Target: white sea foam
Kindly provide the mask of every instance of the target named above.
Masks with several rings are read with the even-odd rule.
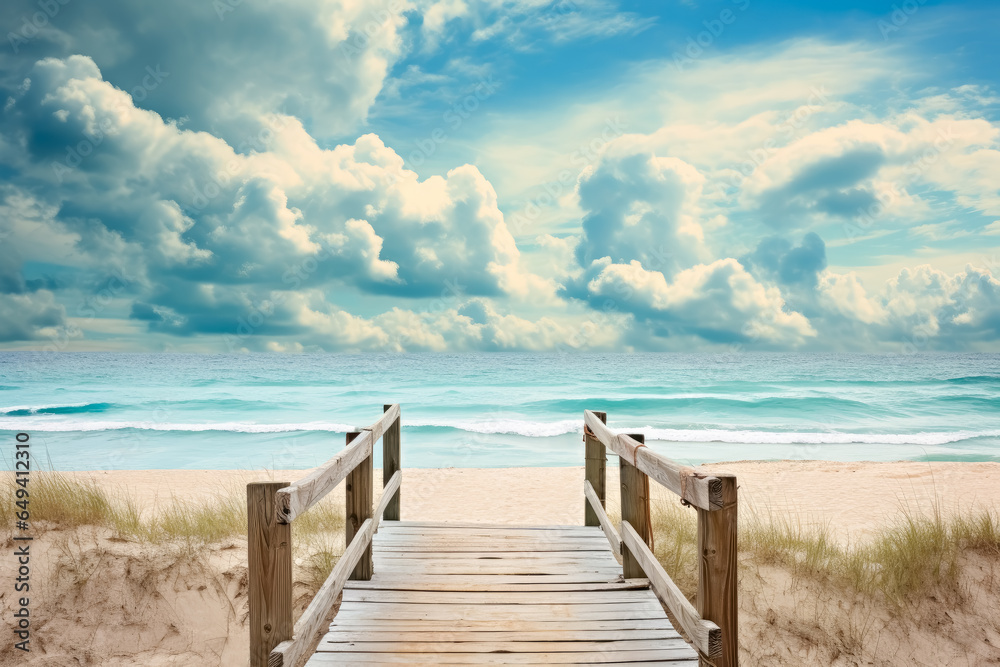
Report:
[[[131,429],[142,430],[194,432],[214,431],[248,433],[274,433],[304,431],[348,432],[358,429],[352,425],[329,422],[320,422],[265,424],[237,422],[201,423],[171,423],[148,421],[70,421],[19,419],[0,419],[0,430],[9,430],[47,432],[81,432],[110,431]]]
[[[1000,437],[1000,431],[923,432],[903,434],[856,433],[840,432],[786,432],[708,429],[700,430],[667,429],[646,427],[638,429],[625,429],[631,432],[639,432],[644,434],[648,440],[657,440],[679,442],[715,442],[741,444],[892,444],[941,445],[981,437]]]
[[[474,433],[485,434],[518,435],[526,437],[551,437],[576,432],[582,432],[582,419],[558,420],[543,422],[509,419],[466,420],[456,419],[403,420],[403,426],[452,428]]]
[[[751,430],[703,429],[673,429],[645,426],[613,428],[617,432],[643,433],[648,441],[748,444],[883,444],[940,445],[982,437],[1000,437],[1000,430],[900,433],[802,432]],[[274,433],[315,431],[342,432],[357,430],[356,426],[342,423],[317,421],[313,422],[267,424],[244,422],[193,423],[170,423],[150,421],[120,421],[48,419],[40,416],[0,420],[0,430],[51,432],[88,432],[132,429],[141,430],[192,432]],[[510,419],[465,420],[459,419],[403,420],[404,427],[437,427],[487,435],[514,435],[532,438],[542,438],[582,432],[582,419],[568,419],[540,422]]]

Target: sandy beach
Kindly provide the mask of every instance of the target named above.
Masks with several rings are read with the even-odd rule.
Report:
[[[845,541],[861,538],[893,519],[903,509],[929,513],[936,506],[946,515],[976,507],[1000,507],[1000,463],[909,462],[875,463],[870,462],[780,461],[770,462],[742,461],[699,466],[700,472],[725,471],[738,475],[743,508],[793,517],[804,525],[828,525],[834,535]],[[404,469],[402,515],[403,520],[454,521],[478,521],[500,523],[580,524],[583,520],[582,467],[555,467],[551,468],[480,468]],[[61,473],[75,478],[92,480],[114,493],[128,491],[146,510],[173,498],[199,501],[239,489],[250,481],[275,480],[292,482],[309,472],[305,470],[250,471],[228,470],[146,470]],[[653,498],[672,503],[670,495],[652,483]],[[608,466],[608,489],[616,489],[617,467]],[[343,497],[343,489],[336,489],[332,496]],[[375,479],[381,481],[381,471],[376,470]],[[609,504],[616,501],[609,490]]]
[[[244,665],[246,658],[246,546],[238,535],[210,545],[145,544],[117,538],[106,528],[61,529],[51,525],[33,544],[37,578],[35,647],[29,661],[5,651],[4,664],[73,665]],[[993,563],[976,555],[964,584],[975,603],[948,601],[920,612],[905,624],[895,623],[891,613],[820,581],[799,581],[787,570],[763,562],[741,568],[741,640],[746,664],[1000,664],[1000,595],[994,583]],[[825,526],[841,545],[862,543],[902,514],[938,510],[947,517],[972,509],[1000,508],[1000,463],[836,463],[809,461],[725,463],[702,467],[705,471],[724,470],[739,475],[742,516],[768,516],[804,526]],[[402,491],[402,518],[414,520],[552,524],[583,522],[582,468],[405,469]],[[177,500],[209,506],[225,495],[239,494],[249,480],[295,480],[308,471],[153,470],[59,473],[71,478],[92,480],[113,496],[129,495],[147,517]],[[863,621],[868,625],[856,642],[879,642],[870,662],[858,662],[841,633]],[[609,508],[614,508],[618,468],[608,467]],[[301,610],[311,596],[307,586],[296,585],[296,608]],[[15,576],[10,558],[0,562],[0,581]],[[653,483],[655,502],[675,502]],[[13,602],[6,589],[0,596],[6,614]],[[342,504],[343,489],[336,489],[330,496]],[[832,618],[844,614],[844,628]]]

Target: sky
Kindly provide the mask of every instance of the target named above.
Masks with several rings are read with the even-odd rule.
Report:
[[[0,7],[0,101],[0,350],[236,352],[384,351],[786,351],[861,352],[1000,351],[1000,50],[996,46],[1000,6],[992,2],[805,2],[750,0],[619,2],[611,0],[393,0],[373,2],[206,0],[142,3],[126,0],[9,0]]]

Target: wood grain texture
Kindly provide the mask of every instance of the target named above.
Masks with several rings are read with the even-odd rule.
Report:
[[[307,662],[308,667],[333,665],[378,664],[398,664],[434,666],[443,664],[516,664],[525,665],[578,664],[629,665],[634,667],[635,663],[651,662],[679,667],[693,667],[699,663],[690,657],[691,648],[677,648],[645,651],[589,653],[581,652],[515,654],[454,653],[444,654],[384,653],[345,652],[339,653],[318,652]]]
[[[595,490],[592,486],[589,480],[585,480],[584,490],[586,499],[591,510],[597,519],[599,525],[607,538],[609,544],[613,553],[620,557],[622,556],[622,549],[620,536],[608,517],[600,500]]]
[[[307,665],[360,664],[610,664],[652,662],[689,666],[696,664],[697,654],[671,626],[661,604],[644,578],[625,580],[601,530],[596,527],[489,527],[383,521],[375,540],[373,580],[347,582],[336,617]],[[455,550],[457,543],[473,542],[475,551]],[[603,549],[582,551],[576,547],[597,542]],[[377,547],[380,540],[391,546],[391,556]],[[547,550],[528,551],[533,544]]]
[[[400,410],[399,405],[394,405],[385,411],[381,419],[370,426],[362,430],[360,435],[353,441],[351,446],[339,452],[325,463],[278,493],[278,520],[284,523],[291,522],[321,499],[341,482],[359,464],[371,455],[373,446],[388,428],[399,418]]]
[[[712,658],[711,665],[718,667],[735,667],[738,663],[738,592],[737,569],[737,483],[735,475],[718,475],[722,487],[723,509],[716,511],[698,511],[697,539],[699,559],[698,611],[702,617],[715,623],[721,630],[721,643],[716,654],[708,654]],[[710,663],[702,661],[706,666]]]
[[[630,463],[693,506],[707,510],[716,510],[723,506],[721,486],[717,478],[700,474],[690,467],[679,464],[662,455],[652,452],[634,437],[624,434],[616,434],[608,428],[594,412],[586,410],[584,414],[585,424],[604,445],[622,460]]]
[[[591,484],[602,508],[606,508],[606,464],[607,454],[605,445],[585,427],[584,432],[585,454],[585,480]],[[585,500],[585,526],[597,526],[602,524],[595,509],[591,507],[591,503]],[[602,422],[606,423],[606,412],[595,411],[594,413]]]
[[[622,529],[623,540],[637,560],[648,578],[653,590],[674,615],[683,630],[700,652],[710,656],[719,654],[721,631],[717,625],[703,619],[667,574],[632,526],[627,522],[623,522]]]
[[[383,518],[389,519],[384,516],[393,504],[394,492],[399,490],[401,484],[402,472],[397,470],[385,484],[382,496],[374,514],[374,520],[376,532]],[[387,544],[383,546],[387,549],[392,548]]]
[[[382,437],[383,445],[383,480],[384,494],[389,494],[389,500],[383,512],[384,519],[395,521],[400,519],[401,507],[401,492],[398,486],[390,495],[386,488],[395,473],[401,471],[401,410],[398,404],[384,406],[384,411],[387,415],[391,411],[395,411],[397,416],[385,430]]]
[[[372,431],[363,431],[349,446],[334,456],[321,466],[296,482],[278,492],[278,519],[286,524],[291,522],[319,501],[342,481],[360,464],[370,457],[372,452]]]
[[[248,532],[248,586],[250,667],[266,667],[271,649],[292,636],[292,562],[290,525],[278,523],[275,508],[277,491],[287,486],[288,482],[260,482],[247,484]]]
[[[620,504],[622,521],[630,523],[648,547],[652,550],[653,544],[650,511],[649,478],[635,466],[624,460],[620,460],[620,486],[621,500]],[[628,545],[622,545],[622,559],[623,577],[628,578],[645,576],[642,568]],[[644,436],[640,434],[628,436],[635,442],[644,444]]]
[[[356,534],[356,539],[350,544],[336,564],[328,577],[298,620],[294,627],[294,636],[275,647],[270,656],[269,667],[295,667],[308,649],[313,637],[319,629],[346,582],[369,545],[374,531],[374,523],[369,518]]]
[[[347,475],[345,487],[345,548],[350,546],[364,522],[372,517],[374,492],[373,485],[373,461],[370,453],[358,466]],[[373,569],[372,546],[368,544],[357,564],[351,578],[366,580],[371,578]],[[356,432],[346,434],[348,446],[362,434]]]

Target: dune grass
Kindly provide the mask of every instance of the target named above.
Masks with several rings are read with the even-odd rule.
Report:
[[[880,599],[898,607],[936,588],[957,586],[963,552],[973,551],[1000,559],[1000,517],[993,511],[968,512],[946,518],[937,507],[929,513],[919,513],[903,506],[897,521],[863,542],[845,547],[833,540],[829,526],[803,526],[787,515],[743,509],[740,516],[739,550],[742,565],[779,565],[799,577],[811,577],[848,585],[860,593]],[[89,525],[109,528],[116,537],[142,543],[182,542],[188,544],[205,544],[246,536],[247,519],[243,488],[228,489],[207,502],[194,503],[175,499],[146,512],[127,494],[110,495],[95,482],[49,472],[33,472],[29,489],[32,526],[47,525],[63,529]],[[650,507],[656,556],[684,593],[693,598],[697,589],[696,512],[677,503],[655,498]],[[343,506],[329,497],[296,520],[293,531],[298,566],[310,584],[319,587],[343,551]],[[8,479],[1,485],[0,500],[13,509],[15,485]],[[14,529],[14,512],[3,512],[7,530]],[[612,520],[618,522],[617,507],[608,507]]]
[[[103,490],[94,482],[79,482],[62,476],[39,472],[33,472],[26,488],[31,522],[45,521],[68,527],[100,523],[114,511],[111,501]],[[15,495],[16,486],[14,473],[7,473],[0,493],[3,497],[4,507],[12,509],[3,513],[7,528],[12,528],[16,519],[13,510],[18,499]]]
[[[78,479],[46,471],[34,471],[28,484],[30,521],[33,528],[70,529],[86,526],[108,528],[115,538],[145,544],[175,544],[188,554],[196,547],[231,539],[245,539],[247,531],[247,512],[245,490],[239,486],[223,490],[208,501],[194,502],[177,499],[162,503],[152,510],[144,511],[133,497],[125,493],[110,494],[92,480]],[[344,512],[342,504],[329,496],[296,519],[293,527],[296,579],[314,590],[321,586],[344,550]],[[0,499],[4,506],[13,508],[16,500],[12,475],[8,473],[8,479],[1,482]],[[15,528],[13,511],[3,512],[6,530]]]
[[[159,543],[178,540],[209,543],[247,534],[246,499],[242,488],[233,488],[221,491],[208,501],[194,502],[175,498],[149,511],[144,511],[133,497],[124,493],[110,494],[94,481],[74,478],[47,471],[32,472],[28,490],[30,521],[35,528],[48,523],[50,528],[67,529],[88,525],[110,528],[118,538],[147,543]],[[307,537],[331,532],[342,533],[344,521],[342,506],[328,497],[297,519],[294,525],[296,536]],[[12,476],[9,472],[0,492],[0,502],[12,509],[16,500]],[[4,512],[4,523],[8,530],[14,527],[14,512]]]
[[[958,587],[962,555],[975,552],[1000,560],[1000,516],[992,510],[969,511],[946,518],[936,506],[930,513],[919,513],[903,506],[896,520],[868,539],[855,545],[843,546],[834,540],[829,526],[804,526],[788,516],[742,508],[738,536],[741,567],[767,564],[783,567],[797,577],[807,577],[850,586],[854,590],[898,609],[935,590]],[[656,499],[651,504],[655,556],[683,592],[693,601],[697,591],[696,512],[679,504]],[[620,521],[619,509],[609,506],[609,514],[615,524]]]

